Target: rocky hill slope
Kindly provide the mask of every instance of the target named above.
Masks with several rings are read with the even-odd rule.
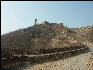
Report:
[[[32,66],[30,64],[25,68],[23,69],[26,70],[93,70],[93,26],[87,26],[89,27],[75,28],[69,28],[70,30],[76,32],[72,35],[75,35],[76,39],[77,40],[83,44],[87,45],[90,49],[92,51],[84,54],[81,54],[76,56],[67,58],[68,59],[63,59],[56,61],[46,62],[41,64],[37,64]]]
[[[56,61],[47,62],[40,64],[33,65],[33,66],[29,64],[26,65],[29,65],[25,68],[22,69],[25,70],[93,70],[93,24],[92,26],[77,28],[68,28],[62,25],[64,24],[60,23],[61,24],[54,23],[44,22],[44,23],[37,25],[32,26],[27,28],[17,30],[13,32],[11,32],[1,36],[1,47],[4,48],[30,48],[34,49],[45,48],[66,47],[71,45],[84,44],[88,46],[90,49],[92,51],[84,54],[81,54],[76,56],[70,57],[69,58]]]
[[[6,48],[30,48],[34,49],[43,48],[52,48],[59,47],[57,48],[62,47],[68,46],[81,43],[75,38],[77,38],[76,33],[75,31],[71,30],[68,28],[62,25],[64,24],[60,23],[61,24],[54,23],[44,22],[44,23],[36,25],[26,28],[17,30],[13,32],[11,32],[1,36],[1,47]]]

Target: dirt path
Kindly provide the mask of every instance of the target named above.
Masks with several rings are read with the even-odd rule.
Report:
[[[41,64],[37,64],[33,66],[30,65],[24,69],[22,70],[93,70],[93,44],[92,44],[88,42],[85,42],[87,43],[87,47],[88,45],[91,50],[92,51],[84,54],[81,54],[73,57],[69,57],[69,58],[56,61],[48,62]],[[86,43],[84,43],[84,44],[85,44]]]
[[[88,70],[87,62],[90,57],[92,56],[90,51],[89,53],[88,51],[88,53],[78,55],[78,56],[71,57],[69,58],[56,61],[48,62],[41,64],[37,64],[31,67],[30,65],[24,69],[22,70]]]

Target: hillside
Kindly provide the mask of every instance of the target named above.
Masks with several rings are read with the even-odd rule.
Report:
[[[1,36],[1,47],[6,48],[30,48],[34,49],[43,48],[48,48],[63,47],[68,46],[80,43],[76,38],[77,38],[76,33],[76,32],[64,26],[63,23],[58,23],[60,24],[54,23],[44,22],[41,24],[36,25],[26,28],[17,30],[6,34]]]
[[[78,28],[71,28],[69,29],[73,31],[76,32],[77,39],[82,43],[89,46],[93,46],[93,25],[91,26],[84,27]]]
[[[31,63],[27,62],[25,63],[26,67],[21,68],[25,70],[56,70],[54,69],[59,70],[70,70],[68,69],[73,70],[92,70],[93,68],[93,25],[91,26],[84,27],[78,28],[69,28],[65,27],[62,23],[57,24],[57,23],[42,22],[44,23],[38,24],[37,24],[33,26],[26,28],[17,30],[13,32],[11,32],[1,36],[1,47],[4,48],[23,48],[27,49],[28,48],[35,49],[44,48],[42,49],[49,48],[53,48],[68,47],[74,45],[83,44],[88,46],[88,49],[89,47],[91,51],[90,52],[86,52],[86,53],[75,56],[69,57],[65,59],[62,59],[54,61],[46,62],[38,64],[32,65]]]

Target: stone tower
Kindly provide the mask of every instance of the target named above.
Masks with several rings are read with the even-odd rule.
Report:
[[[37,22],[37,19],[35,19],[35,26]]]

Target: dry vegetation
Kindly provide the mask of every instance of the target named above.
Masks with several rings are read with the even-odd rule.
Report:
[[[47,23],[49,24],[42,24],[36,25],[26,28],[17,30],[13,32],[11,32],[1,36],[1,47],[4,48],[23,48],[27,49],[28,48],[32,49],[45,48],[56,48],[70,46],[80,44],[84,44],[88,46],[89,47],[91,46],[92,48],[93,49],[93,25],[88,28],[89,27],[83,28],[85,27],[81,28],[77,28],[71,29],[73,28],[68,28],[64,26],[61,24],[51,23]],[[84,54],[83,54],[73,57],[62,60],[56,61],[40,64],[38,64],[34,66],[27,67],[25,70],[52,70],[56,69],[54,70],[70,70],[68,69],[73,70],[92,70],[93,68],[93,54],[92,55],[91,57],[91,52],[88,53]],[[49,66],[44,66],[47,65]],[[92,49],[92,52],[93,52],[93,51]]]
[[[80,41],[76,40],[76,36],[75,35],[76,33],[65,27],[60,24],[52,23],[48,23],[50,24],[46,24],[34,25],[34,26],[22,29],[12,32],[9,33],[1,36],[1,47],[6,48],[30,48],[34,49],[39,48],[51,48],[60,47],[72,45],[80,43],[78,42]]]

